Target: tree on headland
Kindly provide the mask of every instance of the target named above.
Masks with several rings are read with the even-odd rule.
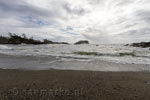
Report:
[[[14,33],[10,33],[9,31],[9,37],[0,36],[0,44],[23,44],[21,43],[28,44],[67,44],[69,43],[61,42],[54,42],[47,39],[45,39],[42,41],[33,39],[33,37],[27,38],[28,37],[24,34],[23,34],[20,36]]]
[[[45,39],[42,41],[46,44],[49,44],[53,43],[53,42],[47,39]]]
[[[22,36],[16,35],[15,33],[13,34],[14,33],[9,33],[9,37],[0,36],[0,44],[23,44],[21,43],[30,44],[44,44],[44,43],[38,40],[34,40],[33,38],[27,38],[25,34],[22,34]]]

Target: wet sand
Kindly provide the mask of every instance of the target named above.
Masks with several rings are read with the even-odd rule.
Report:
[[[8,70],[1,69],[0,72],[0,99],[3,100],[150,100],[150,73],[148,72],[108,72],[88,71],[81,71],[59,70],[47,70],[39,71],[11,70],[6,69]]]
[[[81,59],[74,58],[68,57],[64,57],[46,56],[20,56],[8,55],[0,54],[0,68],[5,69],[16,69],[33,70],[47,70],[51,69],[66,70],[81,70],[98,71],[150,71],[150,65],[146,64],[126,64],[116,63],[99,60]]]

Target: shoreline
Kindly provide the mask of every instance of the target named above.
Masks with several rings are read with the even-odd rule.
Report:
[[[9,100],[10,98],[15,99],[20,99],[24,100],[29,99],[44,99],[49,100],[47,99],[54,100],[85,100],[89,99],[90,100],[149,100],[150,96],[149,94],[150,92],[150,72],[110,72],[88,71],[83,71],[61,70],[42,70],[34,71],[28,70],[4,69],[0,69],[0,99],[4,100]]]
[[[47,56],[18,56],[10,55],[0,54],[0,68],[3,69],[14,69],[31,70],[47,70],[51,69],[62,70],[79,70],[96,71],[112,71],[117,72],[126,71],[124,72],[133,71],[137,72],[142,71],[149,71],[150,73],[150,65],[146,64],[126,64],[110,62],[106,61],[98,60],[80,59],[80,60],[68,58],[63,57]]]

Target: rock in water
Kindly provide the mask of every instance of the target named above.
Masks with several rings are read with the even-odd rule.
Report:
[[[83,44],[89,44],[89,41],[85,40],[81,40],[79,41],[73,44],[76,44],[74,45]]]
[[[131,44],[131,46],[136,47],[140,47],[145,48],[150,47],[150,42],[142,42],[140,43],[135,43]]]

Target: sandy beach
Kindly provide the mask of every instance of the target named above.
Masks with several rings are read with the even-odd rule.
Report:
[[[0,73],[0,88],[1,100],[149,100],[150,96],[149,94],[150,92],[150,73],[148,72],[106,72],[84,71],[72,71],[66,70],[67,71],[54,70],[36,71],[14,70],[2,70],[1,68]]]

